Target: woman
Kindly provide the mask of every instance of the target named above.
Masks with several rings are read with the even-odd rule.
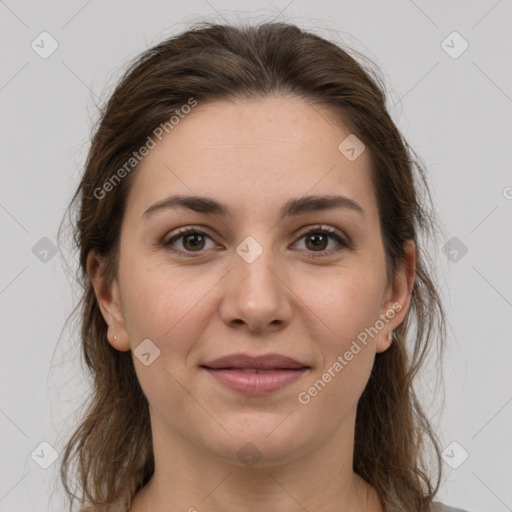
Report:
[[[442,477],[439,443],[414,393],[413,380],[430,349],[443,347],[445,316],[419,235],[434,233],[436,220],[420,199],[420,185],[428,192],[424,172],[387,112],[382,84],[344,49],[322,38],[282,22],[240,27],[204,23],[145,52],[129,67],[106,106],[93,138],[84,175],[71,204],[79,203],[75,229],[84,293],[81,305],[82,352],[95,380],[85,416],[67,444],[60,474],[69,497],[79,499],[80,510],[107,511],[360,511],[374,512],[455,510],[434,501]],[[71,462],[77,461],[78,489],[70,489]],[[425,464],[428,448],[434,454],[435,468]]]

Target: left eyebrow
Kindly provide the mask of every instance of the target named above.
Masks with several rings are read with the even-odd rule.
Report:
[[[338,208],[343,208],[357,213],[365,219],[365,214],[363,208],[355,201],[345,196],[335,195],[329,195],[327,196],[307,196],[300,198],[294,198],[287,201],[280,210],[280,220],[287,216],[295,216],[309,212]],[[188,209],[199,213],[220,215],[225,217],[228,216],[234,217],[234,213],[224,204],[219,202],[215,199],[203,196],[187,196],[177,195],[169,197],[150,206],[142,215],[143,219],[147,219],[156,212],[169,209]]]
[[[313,211],[318,211],[336,208],[344,208],[356,212],[365,218],[365,214],[363,209],[357,202],[345,196],[335,195],[331,195],[327,196],[306,196],[302,198],[292,199],[286,202],[282,208],[280,214],[280,219],[281,219],[288,215],[293,216]]]

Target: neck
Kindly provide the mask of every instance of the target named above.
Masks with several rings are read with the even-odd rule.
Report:
[[[333,439],[298,455],[276,458],[272,460],[262,459],[250,467],[230,460],[223,460],[181,437],[164,431],[163,425],[156,421],[152,421],[155,459],[155,472],[148,484],[135,496],[130,512],[168,512],[173,511],[246,512],[296,512],[300,510],[327,510],[349,512],[383,512],[382,504],[374,488],[352,471],[354,421],[346,421]]]

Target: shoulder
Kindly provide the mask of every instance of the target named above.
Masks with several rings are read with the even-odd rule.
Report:
[[[437,508],[434,507],[433,511],[438,512],[470,512],[463,509],[456,508],[449,506],[443,504],[438,502],[434,502],[434,504]]]

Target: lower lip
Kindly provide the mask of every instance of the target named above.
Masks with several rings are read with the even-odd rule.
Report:
[[[308,368],[280,370],[276,370],[257,373],[247,373],[233,369],[215,369],[205,368],[214,378],[224,385],[236,391],[249,395],[262,395],[271,393],[295,382],[305,373]]]

